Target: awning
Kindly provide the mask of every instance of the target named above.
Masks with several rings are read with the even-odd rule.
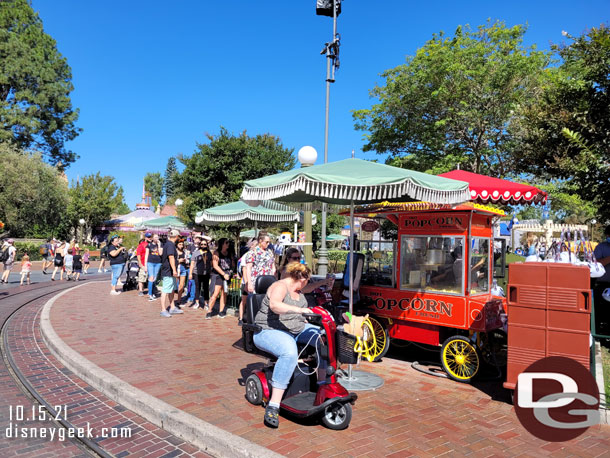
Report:
[[[534,204],[546,202],[547,197],[547,193],[531,185],[517,183],[512,181],[482,175],[462,170],[454,170],[437,176],[463,181],[469,183],[470,195],[472,201],[484,204],[492,203],[503,204]]]

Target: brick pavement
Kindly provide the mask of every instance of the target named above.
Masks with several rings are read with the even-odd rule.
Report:
[[[0,428],[1,432],[0,447],[0,456],[6,457],[18,455],[23,456],[44,455],[50,457],[78,457],[87,456],[85,452],[69,441],[62,442],[56,441],[52,442],[41,438],[7,438],[6,429],[11,425],[11,407],[13,411],[13,417],[16,417],[16,407],[21,405],[26,413],[30,413],[33,406],[37,409],[38,404],[24,394],[10,373],[3,358],[0,362]],[[0,323],[3,323],[14,310],[14,304],[9,303],[3,295],[0,304]],[[20,423],[20,426],[30,428],[56,428],[55,424],[49,421],[28,421]]]
[[[581,437],[566,443],[547,443],[534,438],[521,427],[510,404],[492,399],[483,389],[425,375],[413,370],[407,361],[387,357],[379,364],[362,363],[360,369],[381,375],[385,381],[384,386],[375,392],[360,392],[350,427],[346,431],[334,432],[319,425],[299,424],[282,417],[278,431],[267,429],[262,424],[263,409],[249,404],[244,397],[243,382],[252,369],[262,366],[263,358],[242,351],[240,347],[241,334],[234,317],[206,320],[202,311],[190,311],[170,319],[159,317],[159,302],[150,303],[132,292],[110,297],[106,283],[93,283],[64,295],[55,303],[51,312],[51,321],[56,332],[68,345],[95,364],[149,394],[223,429],[287,456],[435,456],[446,454],[453,456],[602,456],[610,451],[610,428],[604,425],[591,428]]]
[[[191,456],[201,458],[208,457],[193,446],[157,427],[112,401],[86,384],[58,362],[45,346],[40,334],[39,319],[40,310],[50,297],[44,297],[24,306],[15,314],[6,328],[9,350],[18,368],[48,403],[53,406],[66,406],[68,420],[76,427],[85,427],[89,423],[95,435],[99,435],[103,428],[129,428],[131,438],[95,438],[96,442],[106,451],[116,456],[155,457]],[[45,439],[21,439],[7,438],[6,433],[10,406],[23,406],[27,416],[33,404],[19,389],[2,363],[0,367],[0,381],[4,382],[1,390],[0,413],[0,456],[90,456],[71,442]],[[43,291],[60,290],[72,285],[59,284],[49,288],[29,287],[30,291],[24,288],[16,288],[11,292],[27,291],[14,297],[4,297],[0,304],[0,318],[2,323],[7,315],[19,305]],[[58,430],[58,426],[48,421],[21,422],[15,426],[33,428],[39,431],[44,428]]]

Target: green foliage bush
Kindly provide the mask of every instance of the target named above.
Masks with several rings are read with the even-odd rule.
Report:
[[[16,260],[21,260],[23,255],[27,253],[30,258],[30,261],[35,261],[42,260],[42,256],[40,253],[40,244],[35,243],[21,242],[15,242],[15,246],[17,250],[16,256]]]
[[[347,255],[350,251],[342,250],[328,250],[328,260],[331,261],[344,261],[344,263],[347,259]],[[315,256],[319,258],[319,252],[317,252]]]

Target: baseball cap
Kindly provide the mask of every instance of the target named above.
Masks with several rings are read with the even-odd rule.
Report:
[[[175,237],[180,236],[180,232],[178,230],[174,229],[169,232],[169,237]]]
[[[110,238],[110,242],[111,241],[115,239],[119,238],[119,235],[115,234],[116,235],[112,235]]]
[[[148,237],[152,237],[152,233],[150,232],[146,232],[145,235],[145,237],[150,238]]]

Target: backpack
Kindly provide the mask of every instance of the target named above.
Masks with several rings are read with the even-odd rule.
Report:
[[[9,258],[9,246],[7,245],[0,249],[0,263],[5,263]]]
[[[49,248],[48,244],[44,244],[40,246],[39,251],[42,256],[48,256],[49,252]]]

